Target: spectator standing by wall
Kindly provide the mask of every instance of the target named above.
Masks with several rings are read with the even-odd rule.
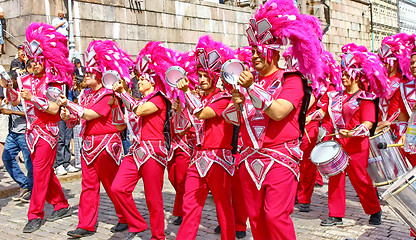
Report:
[[[79,170],[80,169],[76,168],[70,164],[71,156],[71,150],[70,146],[73,133],[72,129],[68,128],[64,120],[60,120],[59,123],[59,137],[57,145],[57,152],[55,162],[55,167],[56,173],[58,176],[67,174],[67,172],[73,173],[74,172],[78,172]],[[66,87],[65,86],[64,91],[65,95],[69,97],[68,91]],[[72,95],[70,99],[72,100]]]
[[[64,12],[61,10],[59,10],[58,13],[58,17],[54,18],[52,21],[52,26],[54,26],[57,32],[58,32],[67,37],[68,37],[68,23],[66,19],[64,17]]]
[[[25,137],[25,130],[26,126],[25,119],[25,115],[22,104],[15,106],[11,106],[11,109],[5,108],[1,108],[1,113],[5,115],[9,115],[9,121],[10,131],[6,138],[2,159],[6,169],[14,181],[18,183],[21,189],[19,194],[13,197],[12,200],[27,203],[30,201],[33,184],[33,167]],[[20,151],[22,151],[27,172],[27,178],[22,171],[16,159],[16,157]],[[10,71],[10,76],[13,81],[13,88],[17,90],[17,83],[16,81],[17,75],[15,71]],[[5,86],[6,84],[3,79],[0,85]]]
[[[27,58],[22,46],[21,48],[20,45],[17,54],[17,58],[16,58],[11,62],[10,71],[18,71],[19,69],[19,73],[22,74],[25,70],[25,63]]]
[[[5,45],[4,40],[3,30],[6,30],[6,21],[4,17],[4,11],[2,7],[0,7],[0,55],[5,54],[4,45]]]

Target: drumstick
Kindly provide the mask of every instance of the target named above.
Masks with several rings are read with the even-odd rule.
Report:
[[[334,134],[329,134],[324,137],[329,137],[341,134],[339,133],[332,133]],[[348,133],[352,132],[357,131],[356,129],[354,130],[355,129],[347,131],[345,132]]]
[[[377,144],[377,147],[380,149],[385,149],[391,147],[400,147],[404,146],[404,143],[390,144],[388,144],[384,142],[381,142]]]
[[[306,129],[304,130],[306,131],[304,131],[307,138],[310,144],[311,142],[311,141]]]

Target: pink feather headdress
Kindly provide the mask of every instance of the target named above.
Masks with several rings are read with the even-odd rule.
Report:
[[[376,54],[369,52],[352,51],[341,56],[341,64],[342,70],[347,72],[353,79],[359,78],[362,83],[369,85],[370,91],[374,93],[380,97],[384,97],[390,94],[390,88],[388,83],[387,72],[385,67]]]
[[[95,40],[90,43],[88,48],[83,57],[83,62],[86,72],[94,73],[97,77],[101,79],[102,75],[107,71],[112,70],[117,72],[123,80],[125,80],[128,85],[131,85],[130,72],[130,68],[135,64],[128,54],[118,47],[116,43],[110,40],[100,41],[102,40]]]
[[[165,80],[165,74],[169,67],[178,65],[175,60],[175,56],[178,56],[177,52],[164,46],[161,42],[148,42],[146,46],[140,51],[137,57],[135,68],[139,73],[143,77],[155,85],[155,90],[163,92],[168,98],[172,99],[173,93],[171,88]]]
[[[264,5],[259,7],[256,12],[255,18],[249,20],[249,28],[247,29],[248,41],[250,46],[256,46],[259,52],[265,57],[267,61],[271,62],[274,51],[279,51],[280,46],[289,44],[293,47],[292,51],[293,57],[297,59],[299,63],[299,71],[304,74],[308,74],[314,76],[322,75],[319,58],[322,52],[322,44],[319,40],[319,32],[316,27],[317,22],[308,17],[302,17],[292,0],[269,0]],[[315,36],[311,36],[311,32],[315,33]]]
[[[387,64],[392,68],[397,60],[399,67],[401,71],[407,78],[411,79],[412,77],[410,70],[410,58],[416,35],[415,34],[409,35],[405,33],[400,33],[395,35],[389,36],[383,39],[381,46],[378,50],[378,55],[382,61]]]
[[[67,84],[69,86],[73,86],[73,78],[74,66],[68,58],[69,56],[69,52],[67,46],[67,38],[63,35],[55,30],[53,26],[43,23],[34,22],[30,24],[26,30],[26,40],[24,49],[28,57],[36,62],[40,62],[44,63],[47,78],[46,83],[55,82]]]
[[[342,53],[346,53],[356,51],[364,52],[368,52],[368,51],[366,47],[361,45],[359,46],[358,46],[354,43],[350,43],[345,45],[341,48]]]
[[[214,41],[209,35],[205,35],[200,37],[199,41],[196,47],[196,62],[198,71],[203,71],[207,72],[211,80],[213,80],[215,84],[220,76],[221,67],[226,61],[230,59],[234,59],[236,54],[235,51],[225,45],[221,42]]]
[[[323,62],[322,67],[323,67],[324,79],[320,80],[326,82],[325,86],[328,88],[329,84],[333,84],[335,88],[336,91],[339,91],[343,89],[342,80],[342,72],[341,68],[331,53],[325,50],[324,50],[321,56],[321,61]]]

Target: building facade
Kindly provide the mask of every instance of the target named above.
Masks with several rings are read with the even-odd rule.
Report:
[[[415,1],[405,0],[400,0],[398,1],[399,9],[399,13],[398,17],[399,21],[399,30],[400,32],[404,32],[410,34],[415,34],[416,32],[416,3]]]

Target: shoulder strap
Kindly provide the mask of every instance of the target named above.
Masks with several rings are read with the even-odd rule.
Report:
[[[166,116],[164,124],[163,133],[165,140],[165,146],[168,152],[170,151],[171,143],[171,131],[170,120],[172,116],[171,106],[171,102],[165,97],[162,95],[165,101],[166,105]]]
[[[299,76],[301,78],[304,95],[302,99],[302,103],[300,112],[299,113],[298,120],[300,132],[300,136],[299,140],[301,141],[302,138],[304,133],[306,117],[307,112],[312,92],[312,88],[308,85],[308,80],[299,72],[287,72],[289,73],[284,73],[283,78],[283,84],[285,79],[288,75],[295,74]]]

